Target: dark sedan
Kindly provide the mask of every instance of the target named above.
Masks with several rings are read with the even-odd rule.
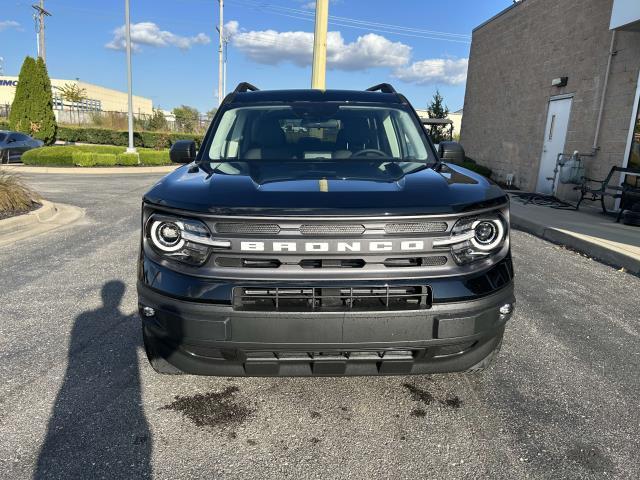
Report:
[[[43,142],[21,133],[9,131],[0,130],[0,163],[20,162],[21,156],[25,151],[43,146]]]

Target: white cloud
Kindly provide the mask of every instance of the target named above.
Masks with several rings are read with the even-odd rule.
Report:
[[[6,30],[10,29],[12,28],[17,30],[21,30],[21,26],[19,22],[11,20],[6,20],[4,21],[0,21],[0,32]]]
[[[308,10],[315,10],[316,8],[316,1],[299,0],[299,2],[302,2],[301,8]],[[330,3],[338,3],[339,0],[330,0]]]
[[[275,30],[251,31],[241,31],[238,22],[233,21],[226,24],[226,30],[230,35],[232,44],[249,58],[259,63],[274,65],[285,62],[290,62],[300,66],[307,66],[311,64],[313,52],[313,33],[300,31],[279,32]],[[358,70],[377,67],[386,67],[397,68],[407,64],[411,54],[411,47],[400,42],[393,42],[380,35],[369,33],[359,37],[354,41],[347,44],[339,31],[328,32],[327,41],[327,64],[329,68],[344,70]]]
[[[190,48],[194,45],[202,45],[210,43],[210,38],[203,33],[190,37],[180,36],[168,31],[162,30],[154,22],[142,22],[131,24],[131,33],[132,49],[135,51],[140,51],[142,45],[161,48],[173,46],[185,50]],[[113,31],[114,38],[104,47],[115,50],[124,50],[126,47],[125,30],[125,26],[120,26]]]
[[[394,42],[381,35],[370,33],[360,36],[354,42],[346,42],[340,31],[332,31],[327,34],[327,68],[349,71],[380,67],[391,68],[392,76],[405,82],[419,84],[437,84],[458,85],[466,82],[468,58],[455,59],[449,58],[432,58],[411,63],[412,48],[401,42]],[[313,32],[289,31],[282,32],[274,30],[248,31],[241,29],[239,23],[234,20],[225,24],[225,31],[233,46],[257,63],[272,65],[289,62],[302,67],[308,66],[312,63],[313,47]]]
[[[397,69],[394,73],[394,77],[406,82],[420,84],[436,84],[459,85],[466,81],[468,65],[468,58],[454,59],[435,58],[415,62],[405,67]]]

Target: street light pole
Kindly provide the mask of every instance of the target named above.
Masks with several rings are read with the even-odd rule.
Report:
[[[328,17],[328,6],[329,0],[317,0],[316,4],[314,42],[313,54],[312,77],[312,83],[311,88],[324,90],[326,87],[326,65],[327,43]]]
[[[125,0],[125,18],[126,40],[127,77],[128,83],[128,144],[127,153],[136,153],[133,136],[133,106],[132,83],[132,67],[131,54],[132,50],[131,43],[130,18],[130,9],[129,0]]]
[[[223,67],[224,59],[224,31],[223,20],[224,0],[219,0],[219,24],[218,31],[219,35],[218,64],[218,105],[220,106],[222,102],[224,94],[224,65]]]

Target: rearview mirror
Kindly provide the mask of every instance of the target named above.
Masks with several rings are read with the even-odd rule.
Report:
[[[185,164],[190,163],[195,160],[196,156],[196,143],[192,140],[178,140],[171,146],[170,153],[170,158],[173,163]]]
[[[444,141],[439,143],[438,152],[440,157],[442,161],[459,165],[464,163],[466,157],[465,152],[463,148],[459,143],[450,141]]]

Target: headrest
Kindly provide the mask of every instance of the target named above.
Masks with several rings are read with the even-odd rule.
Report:
[[[260,148],[270,148],[283,146],[286,142],[285,134],[279,124],[278,120],[274,118],[265,118],[257,124],[254,136],[255,143]]]
[[[354,118],[344,122],[342,128],[338,133],[337,140],[338,145],[343,148],[348,146],[351,150],[355,147],[359,149],[370,143],[372,138],[371,135],[372,133],[366,120],[362,118]]]

